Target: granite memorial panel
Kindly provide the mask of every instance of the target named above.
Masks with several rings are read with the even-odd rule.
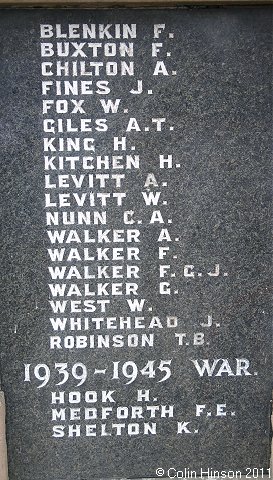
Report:
[[[6,398],[10,480],[90,480],[94,478],[190,478],[231,471],[252,476],[268,474],[270,450],[271,351],[271,223],[270,214],[272,135],[272,7],[64,10],[0,10],[1,65],[1,114],[2,234],[1,379]]]

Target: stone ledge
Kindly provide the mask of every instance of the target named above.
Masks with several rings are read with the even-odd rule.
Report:
[[[240,477],[234,477],[234,480],[236,480],[240,478],[240,480],[269,480],[273,477],[269,477],[268,474],[263,474],[265,475],[256,477],[243,475]],[[139,478],[129,479],[123,478],[119,480],[169,480],[170,480],[170,477],[163,477],[157,476],[159,477],[147,478]],[[221,480],[221,477],[196,477],[196,480],[201,480],[201,478],[204,480]],[[176,477],[179,478],[183,478],[183,480],[193,480],[189,477]],[[103,480],[117,480],[119,479],[100,479]],[[227,480],[231,480],[231,477],[226,477]]]
[[[10,6],[15,7],[78,7],[86,8],[113,7],[151,7],[155,6],[162,7],[173,7],[186,5],[190,6],[191,5],[216,5],[220,6],[235,5],[272,5],[272,0],[0,0],[0,7],[6,7]]]
[[[122,478],[120,479],[114,478],[108,479],[110,478],[102,478],[99,480],[160,480],[170,480],[170,477],[163,477],[157,476],[159,477],[139,478],[130,479],[128,478]],[[269,480],[273,477],[269,477],[268,474],[263,474],[265,475],[256,477],[243,475],[241,477],[237,476],[239,477],[234,476],[234,480],[236,480],[240,478],[240,480]],[[196,480],[202,480],[200,479],[207,480],[221,480],[221,477],[196,477]],[[183,478],[183,480],[193,480],[189,477],[175,477],[178,478]],[[227,480],[233,480],[233,477],[226,477]]]

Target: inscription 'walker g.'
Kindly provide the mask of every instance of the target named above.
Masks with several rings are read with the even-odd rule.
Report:
[[[268,267],[270,234],[269,209],[271,130],[272,7],[240,8],[123,10],[2,10],[0,15],[2,55],[1,110],[6,128],[2,136],[2,161],[4,200],[2,210],[5,226],[2,263],[3,268],[1,374],[7,401],[7,435],[10,458],[10,480],[87,480],[98,478],[189,478],[232,471],[252,476],[268,474],[269,456],[270,357]]]

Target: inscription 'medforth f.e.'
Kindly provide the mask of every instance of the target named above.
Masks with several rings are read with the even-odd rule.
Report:
[[[13,429],[11,479],[64,480],[110,477],[176,477],[264,475],[268,467],[270,383],[268,377],[269,348],[266,300],[261,295],[268,282],[263,253],[268,236],[266,198],[268,184],[270,108],[268,102],[271,69],[265,69],[272,39],[267,8],[260,8],[257,21],[253,10],[154,12],[74,11],[13,13],[3,12],[12,35],[18,35],[22,42],[31,37],[26,63],[18,69],[31,85],[27,96],[36,99],[30,108],[24,96],[21,117],[34,116],[27,135],[32,135],[26,155],[26,183],[35,194],[30,203],[24,190],[18,223],[24,231],[24,250],[32,246],[29,270],[36,275],[22,274],[26,287],[16,305],[26,302],[22,321],[15,306],[12,342],[21,337],[16,363],[18,383],[15,393],[18,411],[10,424]],[[19,416],[23,425],[25,444],[18,437]],[[22,210],[29,208],[32,221],[24,223]],[[24,255],[18,261],[22,272],[26,271]],[[14,68],[21,61],[5,59]],[[2,368],[4,377],[13,360]],[[35,247],[29,240],[34,231]]]

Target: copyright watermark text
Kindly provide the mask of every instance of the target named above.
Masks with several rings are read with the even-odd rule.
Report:
[[[216,479],[239,479],[243,478],[255,480],[255,479],[267,477],[267,478],[271,478],[270,469],[266,470],[259,468],[248,468],[243,472],[239,470],[216,470],[209,468],[202,468],[198,471],[187,468],[177,469],[173,467],[166,469],[160,468],[156,468],[156,477],[163,477],[173,479],[177,478],[188,479],[209,479],[207,478]]]

